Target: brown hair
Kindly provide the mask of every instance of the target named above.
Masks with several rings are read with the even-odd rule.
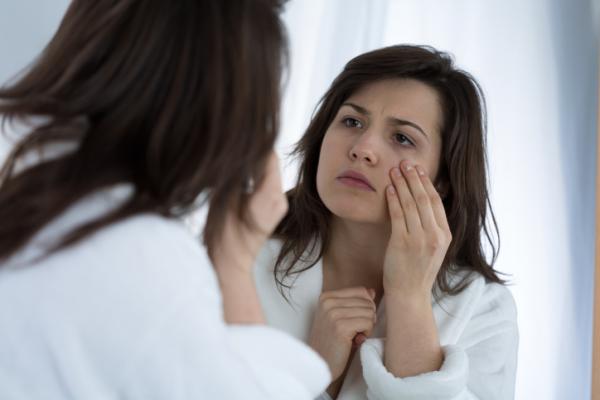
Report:
[[[480,87],[471,75],[454,67],[451,57],[447,54],[426,46],[398,45],[380,49],[363,54],[351,60],[333,82],[323,97],[306,131],[292,153],[301,160],[296,187],[287,192],[289,204],[288,213],[276,229],[274,236],[282,240],[283,244],[275,265],[275,278],[281,291],[291,286],[283,282],[286,277],[312,267],[323,255],[329,243],[329,225],[331,214],[317,194],[316,178],[321,145],[325,133],[343,102],[359,89],[373,82],[388,79],[415,79],[437,90],[443,110],[442,149],[439,171],[435,181],[445,187],[443,201],[453,239],[446,254],[434,287],[448,294],[459,294],[468,284],[469,274],[452,286],[449,275],[460,270],[476,271],[492,282],[505,283],[493,268],[499,249],[498,229],[488,196],[485,149],[486,118],[484,97]],[[482,231],[492,252],[491,260],[487,262],[482,245]],[[488,210],[498,242],[496,246],[487,223]],[[308,262],[303,268],[294,268],[298,261]],[[302,259],[306,250],[317,257]],[[314,252],[320,242],[319,250]]]
[[[279,15],[282,1],[270,0],[186,1],[168,2],[161,0],[73,0],[56,33],[39,58],[15,83],[0,89],[0,111],[4,121],[25,120],[32,116],[42,116],[45,120],[21,138],[10,154],[0,174],[0,262],[12,255],[46,224],[85,195],[118,182],[131,182],[135,193],[123,206],[68,233],[50,251],[55,251],[78,241],[104,226],[141,212],[152,212],[173,218],[191,209],[201,193],[206,193],[210,208],[203,239],[210,250],[222,228],[227,206],[236,204],[240,216],[250,223],[244,212],[248,198],[243,189],[244,179],[255,175],[259,183],[265,160],[277,136],[280,96],[280,78],[286,62],[286,39]],[[14,167],[34,150],[66,141],[76,143],[76,149],[19,171]]]

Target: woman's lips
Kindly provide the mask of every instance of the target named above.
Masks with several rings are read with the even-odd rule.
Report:
[[[366,177],[362,174],[356,171],[348,170],[340,175],[337,179],[342,183],[348,186],[358,188],[369,191],[375,191],[375,190]]]

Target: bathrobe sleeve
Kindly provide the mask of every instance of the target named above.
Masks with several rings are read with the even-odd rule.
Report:
[[[496,284],[479,284],[477,288],[471,288],[471,293],[460,301],[466,306],[461,309],[468,315],[459,315],[458,318],[466,320],[462,330],[455,343],[442,346],[444,360],[440,370],[409,377],[397,378],[388,371],[383,362],[385,339],[368,339],[361,348],[361,357],[364,378],[367,384],[367,396],[369,400],[421,400],[506,400],[514,398],[518,336],[515,305],[511,293],[503,286]],[[466,304],[476,304],[470,309]]]
[[[211,399],[286,399],[311,400],[317,397],[326,387],[330,379],[330,372],[324,360],[307,345],[283,332],[264,325],[229,325],[224,322],[222,311],[222,302],[215,273],[204,250],[184,237],[178,237],[177,249],[171,242],[169,268],[162,267],[162,271],[169,274],[170,286],[177,288],[178,294],[167,311],[163,304],[156,306],[164,310],[135,346],[134,356],[130,363],[124,389],[120,392],[123,399],[168,399],[172,400]],[[157,277],[154,284],[159,286],[163,283]],[[176,235],[172,234],[163,241],[171,240]],[[173,274],[181,274],[181,278],[174,278]],[[172,284],[174,279],[178,279],[179,283]]]
[[[329,380],[329,372],[323,360],[307,346],[288,335],[266,326],[226,326],[211,310],[207,301],[200,296],[195,299],[189,299],[165,321],[153,337],[148,339],[137,361],[127,382],[124,398],[137,399],[285,399],[312,400],[324,390]]]

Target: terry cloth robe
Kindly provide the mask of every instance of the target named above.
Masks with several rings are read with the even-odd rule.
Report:
[[[486,283],[483,277],[477,274],[464,291],[456,296],[445,296],[438,305],[432,299],[433,311],[444,356],[444,360],[440,370],[409,377],[397,378],[388,371],[383,362],[386,331],[385,302],[381,301],[377,309],[377,322],[370,338],[366,340],[353,358],[337,399],[342,400],[496,400],[513,400],[517,362],[518,334],[515,303],[510,291],[504,286],[494,283]],[[261,301],[270,325],[286,331],[303,341],[308,342],[310,330],[322,288],[322,260],[318,261],[313,267],[286,280],[286,284],[292,284],[292,288],[287,294],[290,303],[286,301],[276,286],[273,269],[282,244],[279,240],[272,239],[262,249],[255,266],[255,278]],[[315,260],[308,250],[303,256],[303,260]],[[329,399],[328,393],[323,393],[318,399]],[[295,265],[299,269],[309,264]]]
[[[12,400],[39,399],[115,400],[252,399],[315,399],[326,387],[331,376],[325,362],[308,346],[284,332],[262,325],[227,325],[223,321],[222,301],[216,276],[206,251],[181,222],[150,213],[137,215],[105,227],[77,244],[29,265],[23,264],[36,258],[42,249],[75,226],[111,210],[130,196],[132,189],[128,184],[92,194],[74,205],[44,229],[19,253],[0,266],[0,399]]]

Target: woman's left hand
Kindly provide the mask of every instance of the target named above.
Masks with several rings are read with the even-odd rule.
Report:
[[[393,168],[390,173],[393,184],[386,187],[386,197],[392,226],[390,239],[384,261],[384,277],[383,282],[386,295],[398,294],[405,298],[416,297],[429,302],[436,277],[452,238],[442,201],[427,174],[420,166],[415,166],[405,160],[400,163],[401,169]]]

